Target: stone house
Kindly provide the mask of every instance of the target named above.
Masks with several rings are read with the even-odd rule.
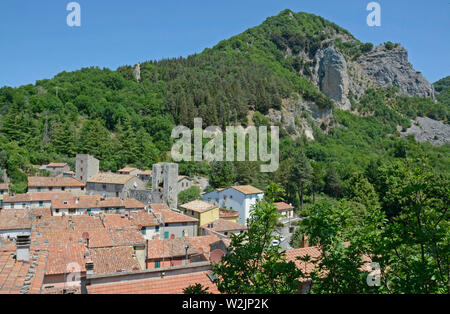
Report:
[[[70,170],[70,166],[66,163],[51,163],[47,165],[46,164],[45,170],[49,171],[50,172],[50,176],[55,177],[65,172],[71,171]]]
[[[110,173],[100,173],[88,179],[87,184],[87,193],[90,195],[100,195],[104,197],[113,197],[128,198],[130,190],[143,190],[145,187],[144,183],[135,175],[125,175]]]
[[[53,192],[70,192],[75,195],[81,195],[85,194],[85,184],[73,178],[61,177],[28,177],[28,193]]]

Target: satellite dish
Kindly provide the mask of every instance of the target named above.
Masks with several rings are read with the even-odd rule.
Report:
[[[89,238],[89,233],[88,232],[84,232],[82,235],[82,238],[86,240],[87,239]]]

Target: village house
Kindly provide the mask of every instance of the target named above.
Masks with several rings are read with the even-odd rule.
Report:
[[[87,215],[105,213],[120,213],[141,211],[145,210],[145,205],[134,199],[113,197],[103,199],[100,195],[85,195],[84,196],[64,198],[60,198],[57,200],[53,200],[51,208],[53,216],[70,215]]]
[[[150,209],[151,211],[160,223],[160,227],[156,226],[154,231],[155,235],[159,235],[160,239],[177,238],[181,238],[189,236],[197,236],[199,224],[199,220],[190,216],[185,215],[181,213],[176,212],[172,210],[165,204],[151,204]]]
[[[0,211],[0,238],[7,239],[17,239],[17,236],[21,236],[26,235],[30,236],[31,234],[32,219],[30,210],[26,209],[12,209],[8,210],[4,210]]]
[[[220,219],[222,219],[233,222],[237,223],[239,218],[239,212],[232,210],[224,209],[220,209]]]
[[[18,194],[13,196],[5,195],[4,200],[4,209],[18,209],[25,208],[29,209],[42,208],[51,208],[52,204],[52,201],[60,199],[69,199],[74,197],[72,193],[68,192],[41,192],[39,193],[34,193]]]
[[[3,184],[0,184],[0,209],[3,208],[3,204],[4,196],[7,196],[9,193],[9,184],[5,183],[1,183]]]
[[[60,175],[66,172],[70,171],[70,166],[66,163],[51,163],[45,166],[45,170],[49,172],[50,174],[50,176],[55,177]]]
[[[141,172],[137,174],[138,178],[146,185],[150,182],[152,181],[152,170],[144,170],[146,171],[141,171]]]
[[[192,187],[193,181],[192,179],[186,176],[181,175],[179,176],[178,177],[178,193],[179,193]]]
[[[235,222],[223,219],[217,219],[217,220],[201,226],[201,235],[220,234],[224,235],[224,236],[228,237],[232,234],[242,234],[248,229],[247,226],[241,225]]]
[[[294,207],[291,205],[284,202],[277,202],[273,204],[277,207],[277,209],[280,215],[286,218],[293,218],[294,216]]]
[[[124,175],[137,175],[142,171],[138,169],[133,167],[126,167],[117,171],[119,172],[117,173]]]
[[[221,208],[233,210],[239,212],[239,219],[238,223],[243,225],[247,225],[247,219],[249,219],[252,206],[256,204],[258,201],[262,200],[264,196],[264,192],[250,185],[245,185],[241,186],[233,186],[228,188],[222,189],[217,189],[203,195],[203,200],[208,202],[212,202],[216,204]]]
[[[3,242],[0,238],[0,294],[40,294],[46,266],[48,251],[32,249],[30,249],[30,242],[29,237],[16,243],[12,242]]]
[[[85,194],[85,185],[81,182],[73,178],[61,177],[28,177],[28,193],[53,192],[70,192],[75,195],[81,195]]]
[[[87,193],[90,195],[100,195],[104,197],[116,197],[127,198],[130,190],[141,190],[145,189],[145,185],[137,176],[133,175],[126,175],[110,173],[100,173],[92,177],[87,180]]]
[[[218,219],[219,219],[220,213],[219,207],[216,204],[207,202],[200,200],[196,200],[180,206],[181,210],[183,211],[185,215],[193,217],[199,221],[199,226],[204,226],[202,225],[208,224]]]
[[[204,287],[208,288],[208,292],[218,294],[219,290],[214,282],[215,277],[211,271],[211,265],[208,261],[203,263],[199,263],[176,266],[169,268],[163,268],[149,269],[138,273],[134,272],[123,272],[111,274],[97,275],[87,275],[87,284],[86,288],[88,294],[166,294],[170,295],[177,294],[183,294],[183,290],[191,285],[200,284]]]
[[[192,257],[199,254],[197,250],[189,244],[189,242],[184,239],[154,239],[147,242],[147,258],[146,262],[147,266],[147,269],[155,269],[163,267],[170,267],[189,264]]]

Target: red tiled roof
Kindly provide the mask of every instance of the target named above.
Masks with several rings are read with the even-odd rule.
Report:
[[[87,183],[93,183],[112,184],[123,185],[135,177],[134,175],[126,175],[111,173],[100,173],[88,179]]]
[[[188,254],[189,256],[193,255],[198,254],[197,250],[192,246],[188,242],[185,238],[183,239],[155,239],[148,241],[147,246],[147,259],[154,259],[175,257],[186,256],[186,245],[189,245]]]
[[[46,201],[50,201],[62,199],[71,198],[74,196],[71,192],[40,192],[38,193],[34,193],[18,194],[14,196],[9,196],[5,195],[4,199],[4,203],[12,203],[31,202]]]
[[[262,190],[258,189],[257,188],[250,185],[243,185],[239,186],[232,186],[232,188],[244,194],[248,195],[264,193]]]
[[[50,246],[46,247],[46,250],[49,252],[47,265],[45,275],[50,275],[63,274],[70,273],[74,267],[81,272],[85,271],[85,254],[87,250],[84,244],[64,244],[66,245]]]
[[[142,270],[134,254],[133,248],[129,246],[121,246],[123,247],[102,248],[90,249],[90,257],[94,265],[94,274],[109,274],[124,271],[129,271]]]
[[[218,207],[218,206],[212,203],[207,202],[202,200],[194,200],[194,201],[181,205],[180,208],[197,212],[202,213],[213,209]]]
[[[199,272],[177,275],[167,276],[163,278],[152,278],[143,280],[129,281],[107,284],[87,286],[88,293],[91,294],[183,294],[183,289],[196,284],[201,284],[203,287],[208,288],[208,292],[218,294],[219,292],[217,286],[208,278],[209,271],[202,271],[204,272]]]
[[[131,221],[124,215],[120,214],[105,214],[101,216],[102,221],[105,228],[116,228],[131,227],[132,225]]]
[[[31,223],[32,219],[30,210],[26,209],[7,209],[0,211],[0,230],[14,230],[27,229],[31,229]]]
[[[180,213],[178,213],[172,210],[168,209],[162,209],[158,210],[153,207],[152,207],[154,212],[159,219],[162,214],[162,217],[164,221],[164,223],[177,223],[190,222],[194,223],[199,221],[196,218],[190,217]]]
[[[225,209],[220,209],[220,218],[235,218],[239,217],[239,212],[231,210]]]
[[[211,250],[211,244],[221,241],[222,240],[218,237],[214,235],[208,235],[208,236],[186,237],[185,238],[189,243],[189,244],[197,250],[199,254],[203,254],[208,261],[210,256]]]
[[[307,262],[299,261],[298,258],[301,258],[306,256],[310,256],[312,260],[313,260],[317,259],[320,255],[321,253],[319,248],[317,247],[307,247],[305,248],[293,249],[285,251],[287,261],[291,261],[295,262],[296,266],[307,275],[313,271],[314,270],[314,266],[311,262]]]
[[[28,177],[28,187],[84,187],[85,185],[81,182],[71,177]]]
[[[149,227],[150,226],[155,226],[159,225],[159,223],[155,216],[153,214],[145,212],[139,212],[137,213],[131,213],[130,216],[131,220],[130,221],[132,225],[137,226]]]
[[[32,248],[30,252],[30,261],[26,262],[20,262],[15,259],[16,252],[15,248],[0,248],[0,294],[17,294],[21,293],[28,294],[36,294],[40,293],[41,288],[44,276],[48,253],[47,251],[37,250]]]
[[[61,168],[66,166],[69,164],[65,163],[51,163],[46,166],[48,167],[57,168]]]
[[[1,183],[0,186],[0,190],[4,190],[5,191],[9,189],[9,184],[5,183]]]
[[[282,211],[294,209],[294,207],[293,206],[288,204],[284,202],[278,202],[273,204],[277,207],[278,211]]]
[[[203,228],[207,228],[212,230],[213,231],[217,232],[236,231],[249,229],[246,226],[236,223],[235,222],[223,219],[218,219],[208,224],[201,226]]]

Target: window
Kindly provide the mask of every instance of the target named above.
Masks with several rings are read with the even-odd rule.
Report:
[[[155,261],[155,268],[160,268],[160,261]]]
[[[59,209],[56,209],[55,212],[58,213],[59,213]]]
[[[168,239],[169,237],[169,232],[165,231],[167,232],[164,232],[164,239]]]
[[[64,191],[65,191],[65,187],[62,187],[61,190]]]
[[[41,188],[39,186],[37,189],[37,192],[41,192]]]
[[[156,226],[155,229],[156,232],[159,232],[159,226]]]
[[[39,207],[43,207],[44,203],[43,201],[39,201]]]
[[[104,183],[102,186],[103,190],[106,190],[106,186],[107,187]]]
[[[146,227],[142,227],[141,231],[142,235],[145,235],[146,233]]]
[[[49,191],[52,191],[54,189],[51,187],[49,187]]]

